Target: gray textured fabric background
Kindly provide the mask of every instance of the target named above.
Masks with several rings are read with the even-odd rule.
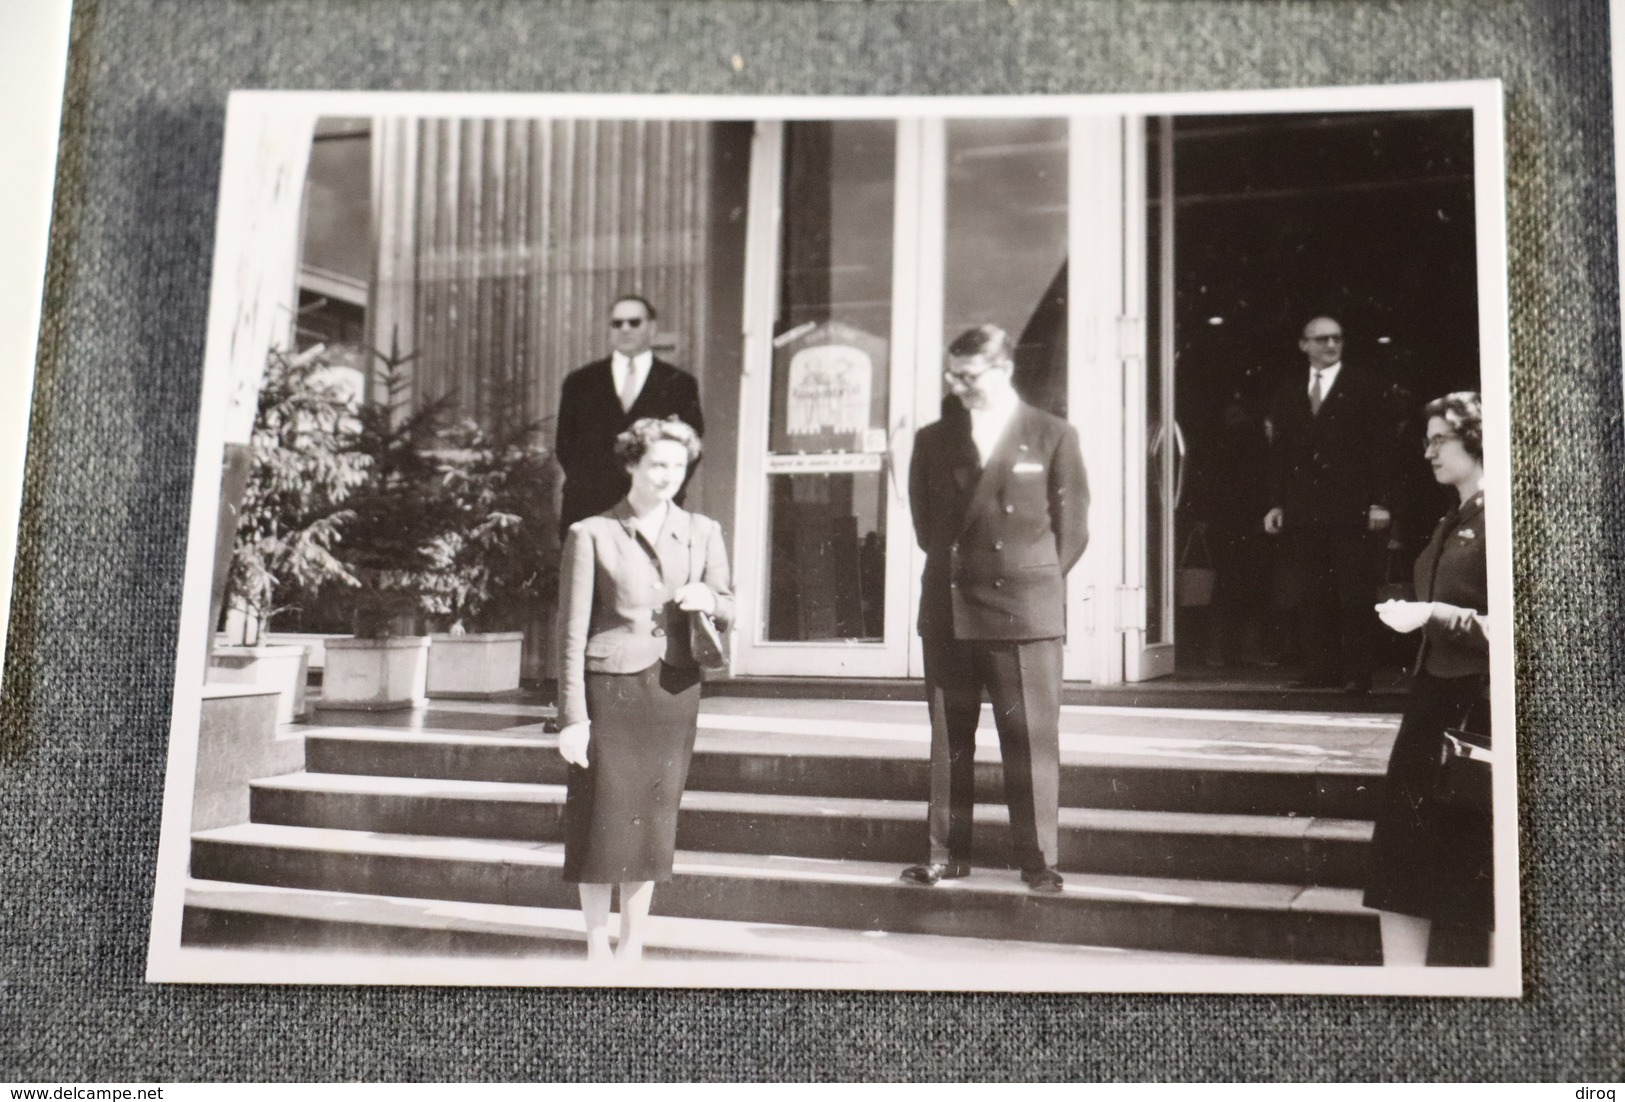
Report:
[[[1606,3],[1495,0],[924,3],[704,2],[528,3],[80,0],[75,17],[58,205],[0,738],[0,1080],[675,1078],[1625,1078],[1625,842],[1620,706],[1625,691],[1620,554],[1625,515]],[[163,774],[225,98],[232,87],[799,93],[1058,93],[1335,84],[1499,77],[1507,86],[1524,931],[1529,994],[1522,1002],[1327,998],[157,987],[142,982]]]

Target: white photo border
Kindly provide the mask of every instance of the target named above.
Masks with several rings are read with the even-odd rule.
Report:
[[[203,379],[165,785],[146,978],[151,982],[639,987],[1463,996],[1521,997],[1522,981],[1515,769],[1500,767],[1494,774],[1496,922],[1490,966],[1406,968],[1249,962],[1186,966],[1086,962],[1059,974],[1053,966],[938,963],[904,965],[649,961],[633,969],[610,970],[581,961],[369,956],[183,947],[181,938],[198,734],[226,414],[232,382],[214,356]],[[1244,91],[978,97],[830,97],[237,91],[228,100],[210,311],[211,331],[232,303],[225,301],[239,229],[223,221],[233,207],[233,166],[246,162],[252,122],[288,113],[300,116],[743,120],[782,119],[1242,114],[1469,109],[1473,114],[1479,337],[1489,521],[1486,526],[1491,624],[1491,692],[1498,761],[1517,762],[1513,634],[1510,391],[1503,85],[1484,81]]]

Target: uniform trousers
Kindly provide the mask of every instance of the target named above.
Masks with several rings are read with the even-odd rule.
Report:
[[[1000,746],[1006,799],[1008,805],[1013,863],[1024,871],[1056,866],[1058,852],[1059,723],[1063,641],[1057,638],[1027,641],[963,640],[927,637],[922,640],[931,730],[931,782],[928,820],[931,862],[969,862],[972,854],[972,819],[975,800],[974,742],[984,687],[991,699]]]

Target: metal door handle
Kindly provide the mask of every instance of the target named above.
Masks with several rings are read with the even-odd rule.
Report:
[[[1172,422],[1175,453],[1175,485],[1173,497],[1173,506],[1176,510],[1181,503],[1185,482],[1186,468],[1189,454],[1185,439],[1180,424],[1176,420]]]
[[[896,442],[899,435],[906,432],[910,424],[909,417],[902,415],[887,436],[886,465],[893,492],[901,499],[905,492],[899,481]]]

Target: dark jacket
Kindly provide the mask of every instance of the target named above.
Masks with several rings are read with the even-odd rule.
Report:
[[[1486,545],[1484,527],[1484,500],[1482,491],[1447,514],[1435,529],[1432,539],[1417,559],[1414,576],[1417,600],[1443,603],[1460,611],[1436,613],[1425,626],[1417,664],[1418,670],[1439,677],[1464,677],[1488,672],[1488,643],[1485,618],[1488,611]]]
[[[984,470],[970,433],[969,416],[961,409],[918,431],[910,471],[910,501],[916,537],[926,555],[918,626],[921,636],[989,640],[1029,640],[1062,637],[1065,633],[1065,576],[1087,547],[1089,491],[1077,434],[1068,422],[1022,403]]]
[[[643,388],[630,410],[623,410],[615,388],[610,358],[592,362],[566,376],[562,386],[556,430],[556,456],[566,478],[561,509],[561,531],[567,531],[575,521],[603,513],[622,499],[629,489],[629,477],[613,451],[615,438],[639,418],[677,416],[703,435],[704,428],[697,383],[694,377],[659,359],[654,359]]]
[[[1387,504],[1393,455],[1392,428],[1381,387],[1345,362],[1317,414],[1312,413],[1308,398],[1308,368],[1294,371],[1276,390],[1268,417],[1271,428],[1270,505],[1283,510],[1285,530],[1317,528],[1366,529],[1370,506]]]

